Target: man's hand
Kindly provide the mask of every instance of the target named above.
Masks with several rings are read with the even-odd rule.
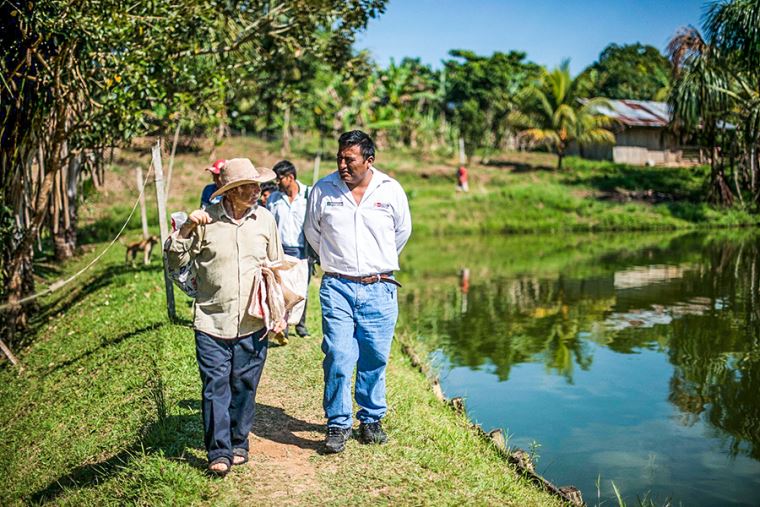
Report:
[[[280,322],[276,323],[272,331],[275,334],[283,333],[287,326],[287,322],[286,318],[282,318]]]
[[[197,226],[207,224],[211,222],[211,217],[205,210],[199,209],[192,212],[183,226],[180,228],[178,236],[183,239],[187,238],[194,231]]]

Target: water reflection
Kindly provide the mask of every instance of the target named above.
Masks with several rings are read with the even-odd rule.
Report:
[[[760,460],[760,309],[758,305],[760,239],[755,234],[744,232],[719,236],[702,235],[577,238],[519,238],[485,242],[457,240],[457,244],[433,248],[427,244],[414,244],[406,260],[408,290],[402,318],[404,325],[445,357],[445,370],[455,372],[463,366],[473,370],[469,377],[457,372],[461,387],[483,381],[473,380],[479,375],[495,376],[499,383],[486,389],[509,389],[514,369],[521,365],[543,364],[545,376],[563,378],[566,387],[556,387],[592,414],[610,402],[608,395],[572,394],[576,379],[583,371],[597,382],[621,382],[617,395],[632,406],[648,396],[635,389],[642,382],[643,354],[651,352],[651,378],[668,378],[666,399],[675,412],[642,406],[638,413],[625,415],[643,425],[650,424],[673,441],[679,441],[670,425],[703,430],[700,443],[709,442],[712,452],[698,446],[704,463],[742,456]],[[733,493],[710,496],[688,482],[706,477],[728,484],[748,469],[746,463],[697,466],[687,452],[682,462],[668,458],[657,478],[646,477],[664,443],[653,439],[651,453],[642,455],[618,449],[616,442],[608,442],[593,454],[605,467],[622,470],[639,469],[644,479],[626,484],[633,495],[651,489],[687,503],[752,505],[756,500],[737,485]],[[503,416],[487,407],[474,418],[502,423]],[[573,431],[595,423],[579,414],[564,431]],[[749,492],[760,486],[760,476],[753,467],[748,484]],[[619,370],[602,375],[601,355]],[[535,388],[535,411],[544,409],[541,388]],[[580,467],[591,455],[574,457]],[[562,437],[545,434],[538,441]],[[496,395],[468,392],[469,397]],[[605,476],[616,474],[607,469],[598,471]],[[450,383],[444,386],[454,391],[460,387]],[[433,251],[439,260],[429,263]],[[551,456],[553,451],[544,445],[544,452]],[[608,432],[615,434],[614,420]]]

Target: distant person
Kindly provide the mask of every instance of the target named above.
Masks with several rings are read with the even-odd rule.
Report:
[[[304,224],[308,195],[310,188],[298,180],[295,166],[289,160],[283,160],[274,165],[273,170],[277,176],[278,190],[272,193],[267,200],[267,207],[274,215],[280,235],[282,245],[285,254],[301,259],[307,259],[307,246],[304,234]],[[306,326],[306,306],[307,300],[300,321],[295,327],[297,334],[302,337],[310,335]],[[307,280],[310,280],[310,269],[309,276]]]
[[[261,195],[259,199],[259,205],[266,207],[269,199],[270,195],[277,190],[277,185],[271,182],[268,182],[261,185]]]
[[[249,159],[230,159],[220,170],[220,187],[211,197],[222,196],[222,200],[204,210],[194,210],[176,233],[170,236],[167,254],[169,269],[176,270],[192,265],[196,273],[197,289],[194,306],[194,323],[196,354],[202,385],[202,415],[209,473],[220,476],[226,475],[233,465],[242,465],[248,461],[249,453],[248,437],[254,420],[255,397],[268,350],[267,329],[264,321],[251,315],[247,312],[256,273],[262,265],[282,260],[283,254],[275,221],[270,212],[256,205],[261,184],[276,177],[270,169],[254,167]],[[276,334],[286,327],[284,320],[273,327]]]
[[[201,196],[201,209],[205,209],[212,204],[215,204],[221,201],[221,196],[213,196],[220,186],[220,172],[226,164],[226,159],[218,159],[210,166],[205,169],[212,174],[213,183],[206,185],[203,190]]]
[[[468,183],[468,172],[467,168],[462,164],[457,171],[457,190],[459,191],[468,192],[469,188]]]
[[[336,453],[343,451],[352,433],[353,417],[351,382],[356,368],[355,399],[360,409],[358,413],[360,442],[367,444],[383,444],[388,439],[380,423],[387,411],[385,373],[398,314],[397,282],[392,272],[399,269],[398,257],[410,236],[412,227],[407,197],[399,182],[374,168],[375,144],[366,133],[356,130],[341,134],[338,141],[337,170],[319,181],[314,187],[309,198],[305,232],[311,246],[318,253],[324,273],[320,289],[323,335],[322,349],[325,355],[323,363],[324,387],[323,405],[327,419],[327,434],[324,444],[325,452]]]

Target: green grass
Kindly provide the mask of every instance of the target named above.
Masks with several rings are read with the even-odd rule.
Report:
[[[506,152],[492,158],[484,165],[477,156],[470,164],[470,193],[455,192],[456,160],[432,153],[422,153],[409,150],[379,148],[376,166],[397,178],[407,191],[414,220],[415,235],[552,232],[654,231],[683,229],[755,226],[760,223],[760,216],[740,207],[718,208],[707,202],[706,182],[709,172],[707,167],[677,168],[647,168],[567,157],[565,170],[555,171],[555,156],[543,153]],[[171,185],[172,191],[168,206],[170,211],[197,207],[200,190],[210,179],[203,169],[209,162],[206,153],[191,153],[178,154]],[[279,146],[251,138],[231,138],[215,152],[217,157],[249,156],[257,165],[271,166],[280,159]],[[121,188],[132,190],[134,186],[133,166],[140,165],[147,169],[148,159],[145,151],[124,150],[117,155],[109,181],[119,180]],[[83,215],[86,240],[103,241],[118,226],[115,212],[111,220],[96,212]],[[299,170],[299,178],[306,183],[312,183],[313,147],[305,141],[294,145],[294,151],[289,157]],[[320,178],[335,170],[330,153],[324,154],[320,168]],[[148,206],[151,223],[154,223],[154,187],[148,186]],[[97,211],[106,202],[113,199],[113,195],[97,195],[93,209]],[[134,217],[130,229],[139,230],[139,218]],[[122,207],[132,205],[122,201]]]
[[[470,193],[455,193],[453,178],[444,175],[420,179],[417,173],[425,170],[422,164],[416,169],[397,173],[409,195],[417,233],[428,234],[475,233],[520,233],[524,232],[662,230],[750,225],[758,225],[758,216],[736,207],[727,209],[713,207],[703,199],[705,168],[677,169],[638,168],[606,163],[592,163],[571,158],[565,171],[559,172],[538,167],[519,171],[476,166],[470,173],[474,175]],[[641,196],[650,190],[657,193],[655,203],[642,200]]]
[[[314,481],[272,479],[279,462],[254,461],[251,468],[236,471],[225,482],[206,478],[199,403],[199,384],[187,298],[177,298],[181,324],[169,324],[165,315],[163,280],[158,266],[132,268],[123,265],[123,248],[117,244],[92,271],[61,291],[45,298],[19,351],[26,370],[20,373],[4,364],[0,370],[0,473],[4,477],[0,505],[52,502],[65,505],[260,504],[477,504],[545,505],[557,502],[516,478],[495,450],[468,428],[469,422],[436,400],[425,379],[394,346],[388,376],[390,411],[386,420],[392,444],[381,448],[352,445],[339,457],[309,456]],[[546,170],[552,160],[541,154],[508,154],[488,165],[471,165],[471,193],[454,192],[454,161],[409,152],[380,150],[377,166],[399,178],[409,194],[417,236],[535,231],[606,231],[684,229],[757,224],[757,218],[745,211],[714,209],[702,200],[704,169],[646,169],[568,159],[565,172]],[[272,350],[265,371],[270,399],[259,419],[277,421],[274,401],[282,402],[288,423],[305,426],[320,420],[321,380],[319,336]],[[125,151],[117,155],[108,193],[95,194],[79,211],[86,254],[63,266],[38,263],[37,272],[50,282],[74,272],[95,256],[118,229],[135,200],[133,165],[147,166],[145,153]],[[501,269],[511,272],[529,267],[540,259],[545,267],[576,263],[579,269],[595,269],[582,261],[601,243],[555,235],[536,239],[516,237]],[[208,177],[202,172],[207,156],[189,153],[178,156],[168,210],[191,209]],[[246,154],[258,165],[270,165],[280,157],[275,147],[251,139],[234,139],[219,149],[218,157]],[[447,243],[462,240],[450,235],[441,238],[439,249],[415,250],[413,242],[405,256],[429,255],[431,268],[453,254]],[[655,189],[669,197],[661,203],[621,202],[601,197]],[[476,257],[499,255],[482,237],[470,250],[474,258],[461,261],[477,270]],[[312,180],[309,154],[302,149],[293,156],[305,182]],[[622,234],[605,236],[604,248],[625,249],[631,240]],[[138,236],[141,223],[136,215],[128,226],[125,242]],[[148,186],[149,220],[155,224],[154,187]],[[311,330],[319,329],[317,304],[310,307]],[[288,489],[295,481],[308,485],[301,492]],[[333,171],[327,156],[320,175]],[[568,240],[575,257],[568,260]]]
[[[558,502],[516,477],[495,450],[469,429],[469,422],[436,400],[425,377],[410,366],[398,347],[394,347],[388,373],[389,414],[385,421],[392,443],[383,447],[365,447],[353,442],[341,456],[322,456],[313,452],[308,461],[316,473],[312,486],[294,496],[281,496],[292,484],[278,482],[263,491],[260,481],[268,479],[279,464],[252,457],[253,467],[235,471],[224,482],[206,478],[199,404],[199,385],[188,302],[184,296],[178,297],[179,325],[166,321],[162,275],[156,263],[147,268],[122,266],[121,248],[114,248],[83,280],[44,301],[35,323],[38,329],[30,346],[21,351],[24,372],[5,367],[0,372],[0,452],[4,458],[0,467],[4,482],[0,497],[0,505],[51,502],[63,505],[278,504],[462,504],[554,505]],[[316,336],[306,340],[292,340],[289,346],[271,350],[265,371],[270,392],[259,392],[259,398],[281,400],[291,424],[321,419],[321,340]],[[64,266],[59,275],[71,274],[105,246],[99,243],[89,253]],[[265,404],[258,414],[264,425],[278,410]],[[319,305],[311,305],[310,329],[318,330]]]

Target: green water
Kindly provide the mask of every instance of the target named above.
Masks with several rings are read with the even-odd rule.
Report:
[[[588,504],[615,505],[612,480],[631,506],[647,494],[661,506],[667,499],[690,506],[760,505],[760,235],[746,230],[708,234],[672,234],[564,235],[491,238],[414,238],[402,258],[401,329],[414,335],[431,353],[447,397],[464,396],[469,416],[486,429],[503,428],[509,436],[509,445],[537,452],[537,470],[556,484],[580,487]]]

